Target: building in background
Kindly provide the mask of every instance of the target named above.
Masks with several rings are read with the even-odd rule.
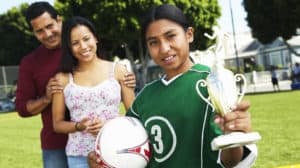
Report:
[[[275,66],[278,71],[281,71],[281,79],[286,79],[291,76],[291,71],[292,67],[296,62],[300,62],[300,57],[292,53],[287,47],[282,39],[278,38],[271,43],[266,45],[261,44],[258,40],[253,38],[250,32],[244,32],[246,33],[236,34],[236,40],[238,53],[238,57],[239,63],[241,67],[242,72],[247,73],[253,71],[253,70],[258,71],[270,71],[271,66]],[[234,70],[237,66],[236,57],[232,43],[230,49],[229,48],[230,53],[225,59],[226,67]],[[300,53],[300,36],[295,36],[287,41],[296,52]],[[234,40],[229,40],[232,42]]]

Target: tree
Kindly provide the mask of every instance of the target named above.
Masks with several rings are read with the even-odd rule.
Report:
[[[144,47],[139,30],[140,32],[139,22],[145,11],[154,5],[158,5],[164,3],[174,4],[181,8],[191,21],[196,31],[195,34],[195,40],[193,48],[204,49],[210,44],[203,34],[206,32],[211,33],[211,29],[213,25],[216,25],[216,21],[220,14],[220,9],[216,0],[123,0],[115,1],[101,0],[103,1],[95,0],[58,0],[55,4],[56,8],[63,14],[65,18],[68,18],[75,15],[79,15],[87,18],[93,21],[98,30],[98,32],[100,39],[100,43],[105,46],[105,48],[109,50],[108,55],[111,56],[118,51],[122,53],[132,62],[137,59],[139,60],[142,66],[142,74],[140,79],[144,84],[147,72],[147,68],[149,57]]]
[[[292,48],[287,42],[292,36],[297,34],[297,29],[300,25],[300,1],[298,0],[253,0],[244,0],[243,3],[245,9],[247,13],[247,18],[248,24],[252,31],[252,36],[257,39],[264,44],[269,43],[281,36],[290,51],[295,54],[299,56],[299,54],[295,52]]]
[[[0,49],[0,65],[18,65],[22,57],[39,44],[32,34],[26,22],[25,18],[22,13],[28,6],[27,4],[23,4],[18,8],[15,7],[11,9],[6,13],[0,15],[0,34],[1,38],[0,43],[1,48]]]

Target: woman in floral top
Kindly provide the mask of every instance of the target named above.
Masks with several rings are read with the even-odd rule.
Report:
[[[54,131],[61,133],[68,133],[69,136],[66,148],[66,153],[68,157],[68,162],[69,168],[75,167],[78,168],[88,168],[87,157],[88,153],[94,149],[95,136],[106,120],[119,116],[119,105],[122,100],[127,110],[130,107],[134,98],[134,93],[133,88],[128,87],[121,82],[123,77],[128,73],[125,66],[104,60],[100,56],[98,45],[99,41],[96,35],[94,26],[87,20],[81,17],[75,17],[63,23],[62,40],[62,48],[63,54],[61,68],[61,72],[56,74],[56,78],[62,83],[63,89],[63,93],[55,93],[53,97],[53,102],[52,106]],[[70,112],[70,121],[65,121],[65,104]]]

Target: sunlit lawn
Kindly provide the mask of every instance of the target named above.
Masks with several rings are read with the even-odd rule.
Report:
[[[262,139],[258,144],[259,152],[259,156],[255,166],[255,168],[273,168],[288,165],[298,165],[298,168],[300,163],[300,156],[298,153],[300,150],[300,135],[299,131],[300,127],[300,91],[295,91],[291,92],[287,92],[267,94],[249,95],[244,98],[250,100],[252,105],[250,110],[252,117],[253,129],[260,132]],[[22,119],[15,113],[0,114],[0,168],[42,168],[40,149],[39,132],[41,127],[40,116]],[[283,167],[286,168],[293,168],[291,167]]]
[[[39,136],[41,125],[41,121],[40,116],[29,118],[23,119],[19,117],[16,113],[7,113],[3,114],[0,114],[0,168],[42,168],[41,159],[41,154]]]
[[[252,105],[250,110],[252,115],[253,121],[252,121],[254,129],[255,130],[259,131],[262,136],[262,140],[258,143],[259,151],[259,156],[255,168],[271,168],[288,165],[294,165],[298,164],[298,168],[300,163],[300,157],[299,153],[300,149],[300,136],[299,132],[300,124],[300,91],[294,91],[292,92],[287,92],[257,95],[247,96],[246,99],[250,100]],[[291,167],[284,167],[287,168],[293,168]]]

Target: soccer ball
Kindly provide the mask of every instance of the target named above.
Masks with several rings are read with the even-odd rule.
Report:
[[[95,148],[96,153],[99,159],[101,160],[100,165],[105,168],[142,168],[146,167],[150,157],[150,146],[147,133],[145,129],[139,120],[135,118],[131,117],[118,117],[108,121],[102,128],[97,136]]]

